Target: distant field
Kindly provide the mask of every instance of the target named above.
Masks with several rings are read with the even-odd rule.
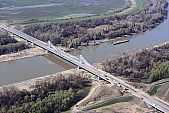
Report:
[[[0,20],[27,20],[35,18],[39,19],[46,18],[57,18],[66,16],[72,14],[78,14],[72,16],[76,16],[79,14],[98,14],[110,12],[118,8],[124,7],[125,5],[125,0],[1,0],[0,3]]]

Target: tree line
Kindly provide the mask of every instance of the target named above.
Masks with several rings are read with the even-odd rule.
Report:
[[[16,43],[17,41],[9,35],[7,34],[1,34],[0,37],[0,45],[6,45],[10,43]]]
[[[24,32],[36,38],[46,42],[49,40],[55,45],[60,44],[61,46],[65,46],[71,48],[75,48],[79,46],[83,43],[89,43],[89,41],[94,40],[99,40],[104,39],[106,38],[111,39],[119,37],[122,37],[126,35],[131,35],[140,33],[153,28],[160,24],[160,23],[164,21],[165,18],[167,18],[167,8],[168,4],[166,0],[162,0],[154,1],[152,4],[151,0],[147,0],[147,6],[143,9],[137,13],[134,14],[118,15],[102,18],[85,20],[77,22],[71,22],[54,24],[50,23],[44,25],[28,26],[24,29]],[[100,29],[99,30],[95,30],[99,25]],[[102,28],[102,26],[106,26],[106,28]]]
[[[169,77],[168,70],[169,52],[169,44],[165,44],[165,45],[151,49],[150,50],[144,49],[140,52],[136,52],[131,54],[124,53],[123,56],[119,57],[116,59],[107,59],[106,61],[102,62],[103,67],[103,71],[104,70],[111,73],[116,76],[122,76],[128,78],[129,81],[142,82],[147,82],[145,83],[152,82],[165,78]]]
[[[149,81],[150,80],[152,82],[153,82],[157,80],[161,80],[159,79],[166,77],[164,76],[168,76],[169,72],[169,62],[166,62],[162,63],[158,63],[154,65],[150,73]]]
[[[90,79],[83,77],[78,74],[72,74],[68,75],[65,75],[69,77],[65,77],[62,75],[57,76],[52,76],[41,81],[37,81],[35,85],[29,86],[34,89],[30,91],[24,90],[20,90],[16,87],[15,86],[3,87],[3,88],[0,93],[0,112],[3,113],[23,113],[23,112],[27,113],[36,111],[37,112],[47,113],[51,112],[60,113],[60,111],[62,111],[66,110],[72,106],[75,102],[76,92],[78,92],[78,90],[82,89],[86,86],[90,86]]]
[[[29,103],[24,103],[19,107],[13,106],[7,111],[10,113],[24,113],[22,112],[27,113],[59,113],[64,110],[68,109],[72,104],[74,99],[74,92],[65,90],[63,91],[56,91],[55,93],[48,96],[41,100],[41,98],[37,98],[36,101],[28,102]],[[31,95],[31,97],[27,96],[25,96],[26,100],[30,98],[33,100],[34,96],[35,95]]]
[[[21,50],[23,50],[29,47],[27,46],[26,46],[24,42],[19,42],[15,43],[12,43],[5,45],[0,46],[0,55],[5,54],[7,54],[13,52],[17,52]]]
[[[13,38],[8,34],[6,33],[4,33],[0,35],[0,55],[5,54],[12,53],[10,52],[15,52],[28,48],[28,46],[26,46],[24,42],[19,42]]]

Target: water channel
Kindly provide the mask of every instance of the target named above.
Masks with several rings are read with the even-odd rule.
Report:
[[[107,43],[103,43],[99,45],[95,46],[91,46],[85,47],[81,50],[77,50],[73,52],[70,53],[75,56],[79,56],[81,54],[90,64],[102,61],[108,58],[113,57],[113,55],[120,54],[127,51],[131,51],[142,48],[149,47],[150,45],[154,45],[162,43],[169,40],[169,11],[168,13],[168,18],[161,24],[154,29],[146,32],[143,34],[138,35],[133,37],[129,42],[113,46]],[[0,63],[0,85],[4,85],[7,84],[21,81],[50,74],[62,71],[67,69],[74,68],[60,60],[55,58],[51,55],[46,55],[48,56],[40,56],[12,61]]]

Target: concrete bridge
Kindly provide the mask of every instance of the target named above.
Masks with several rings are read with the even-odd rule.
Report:
[[[122,80],[102,70],[97,69],[89,64],[81,55],[80,58],[80,59],[67,53],[63,51],[58,49],[50,43],[50,41],[47,42],[49,43],[46,43],[37,39],[22,32],[18,30],[12,28],[2,23],[0,23],[0,27],[5,30],[6,30],[11,33],[16,35],[23,39],[32,43],[59,57],[62,59],[63,59],[78,67],[83,69],[97,76],[99,80],[99,78],[101,78],[106,81],[112,84],[114,83],[115,84],[122,87],[132,94],[140,98],[148,104],[161,111],[165,113],[169,113],[169,105],[168,105],[165,103],[156,99],[157,98],[152,97],[146,93],[138,89],[136,89],[132,86],[126,83]]]

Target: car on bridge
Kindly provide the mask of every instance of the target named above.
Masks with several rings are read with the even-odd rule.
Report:
[[[118,81],[117,86],[121,87],[120,81],[119,83]]]

